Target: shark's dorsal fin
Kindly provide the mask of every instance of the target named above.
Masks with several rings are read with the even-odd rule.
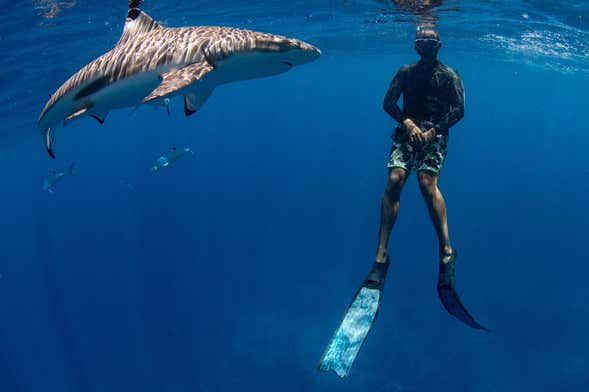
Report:
[[[154,30],[163,28],[163,27],[149,16],[149,15],[137,8],[130,8],[128,12],[122,35],[116,45],[117,46],[126,43],[135,36]]]

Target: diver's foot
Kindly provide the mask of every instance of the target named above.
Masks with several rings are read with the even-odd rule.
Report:
[[[442,253],[440,256],[440,260],[438,286],[440,288],[444,288],[453,289],[454,285],[455,266],[457,257],[457,253],[455,249],[451,249],[449,253]]]
[[[382,290],[384,286],[384,283],[390,263],[389,257],[386,256],[385,262],[375,262],[371,270],[365,280],[363,286],[373,289],[377,289]]]
[[[380,257],[378,256],[375,258],[375,262],[378,263],[384,264],[388,262],[388,255],[385,255]]]

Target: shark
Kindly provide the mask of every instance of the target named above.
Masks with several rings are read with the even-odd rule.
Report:
[[[159,170],[172,167],[179,159],[188,154],[194,155],[194,151],[189,147],[180,149],[177,149],[175,146],[170,148],[170,149],[167,153],[163,155],[158,158],[155,165],[151,169],[152,172],[155,172]]]
[[[172,97],[183,96],[185,116],[189,116],[197,112],[209,98],[216,87],[228,83],[272,76],[284,73],[295,67],[312,62],[320,57],[321,51],[317,47],[300,40],[279,35],[231,27],[215,26],[163,27],[139,7],[143,0],[129,0],[129,7],[122,34],[112,49],[85,65],[62,84],[50,97],[38,118],[38,123],[48,155],[55,159],[53,148],[55,129],[83,116],[90,116],[103,125],[110,111],[127,107],[135,108],[143,104],[166,106]]]
[[[67,170],[61,171],[54,170],[49,177],[46,178],[43,183],[43,190],[47,191],[52,194],[54,193],[54,186],[63,179],[68,176],[72,176],[76,174],[75,168],[76,164],[73,161],[69,166]]]

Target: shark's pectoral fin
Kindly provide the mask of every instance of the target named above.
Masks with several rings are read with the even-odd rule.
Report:
[[[159,86],[146,97],[144,98],[143,102],[148,102],[168,95],[176,91],[180,90],[201,79],[208,73],[215,68],[205,61],[203,62],[195,63],[176,70],[165,73],[164,72],[162,81]]]

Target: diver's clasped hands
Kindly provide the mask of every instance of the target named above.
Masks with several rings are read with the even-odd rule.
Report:
[[[425,144],[429,143],[434,139],[436,135],[436,130],[432,127],[426,131],[422,131],[411,119],[408,118],[403,121],[405,132],[399,136],[400,142],[408,141],[415,148],[422,148]]]

